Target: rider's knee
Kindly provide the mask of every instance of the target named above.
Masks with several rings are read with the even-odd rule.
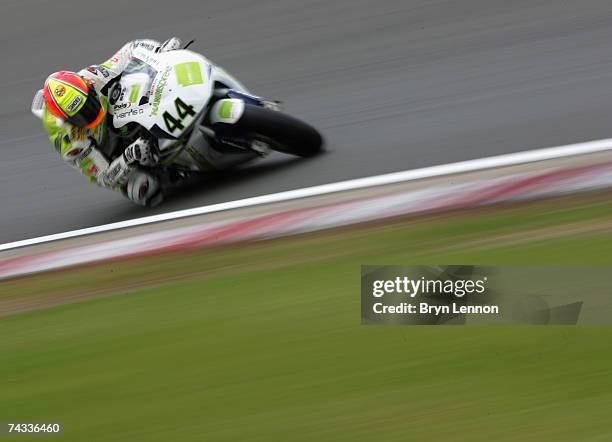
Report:
[[[138,171],[131,174],[125,189],[125,194],[130,200],[139,205],[150,207],[154,207],[163,201],[163,195],[159,179],[148,173],[142,171]]]

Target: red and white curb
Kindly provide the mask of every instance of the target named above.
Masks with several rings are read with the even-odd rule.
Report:
[[[247,240],[259,240],[309,232],[387,218],[471,207],[502,202],[612,187],[612,162],[584,166],[564,168],[504,176],[491,180],[474,181],[455,185],[444,185],[333,204],[304,208],[265,215],[231,219],[172,229],[125,238],[0,260],[0,279],[8,278],[84,264],[182,250],[199,247],[213,246]]]

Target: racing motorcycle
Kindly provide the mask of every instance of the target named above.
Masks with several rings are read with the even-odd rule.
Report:
[[[265,155],[272,150],[303,157],[316,155],[322,149],[322,137],[312,126],[282,112],[278,102],[269,101],[254,95],[234,77],[202,55],[187,49],[156,53],[152,53],[142,49],[135,49],[132,59],[116,84],[109,92],[109,102],[113,112],[113,126],[127,139],[133,139],[142,134],[143,128],[157,140],[160,162],[155,168],[173,172],[182,176],[228,169]]]

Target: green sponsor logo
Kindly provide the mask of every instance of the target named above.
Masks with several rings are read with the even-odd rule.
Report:
[[[129,98],[129,102],[132,103],[136,103],[136,102],[138,98],[141,87],[141,86],[139,83],[138,85],[134,85],[132,86]]]
[[[159,82],[155,90],[153,103],[152,106],[152,111],[151,115],[156,117],[158,110],[163,93],[166,86],[168,78],[170,74],[170,66],[164,72],[161,77]]]
[[[226,119],[231,118],[232,114],[232,110],[234,103],[230,101],[224,101],[221,106],[219,110],[219,116]]]
[[[175,65],[175,72],[178,84],[182,86],[188,86],[200,84],[204,83],[202,76],[200,65],[198,62],[188,62]]]

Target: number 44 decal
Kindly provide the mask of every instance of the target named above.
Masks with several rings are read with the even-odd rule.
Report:
[[[194,107],[183,102],[180,98],[176,98],[174,102],[176,110],[178,114],[178,118],[175,118],[170,112],[166,111],[162,114],[165,125],[170,133],[171,133],[178,129],[183,130],[184,129],[183,120],[188,116],[192,116],[196,114]]]

